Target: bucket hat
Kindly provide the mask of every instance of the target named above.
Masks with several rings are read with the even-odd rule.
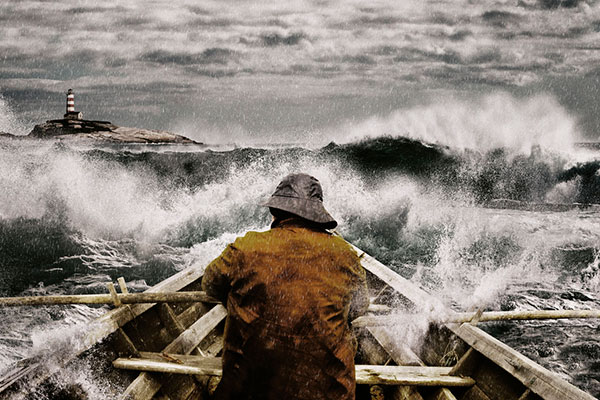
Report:
[[[289,174],[283,178],[270,198],[263,206],[270,207],[286,211],[299,216],[305,219],[322,225],[327,229],[332,229],[336,227],[337,223],[333,217],[327,212],[323,205],[323,193],[322,188],[318,180],[314,177],[304,173]]]

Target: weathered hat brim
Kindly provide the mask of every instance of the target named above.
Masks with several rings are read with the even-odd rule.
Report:
[[[324,207],[322,201],[301,198],[275,195],[273,195],[267,202],[262,205],[279,209],[295,214],[305,219],[321,224],[323,224],[326,229],[332,229],[337,226],[337,222],[327,211]]]

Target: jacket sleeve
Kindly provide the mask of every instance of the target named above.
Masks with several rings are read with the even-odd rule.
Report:
[[[349,313],[349,320],[350,322],[362,315],[365,314],[370,303],[366,278],[366,272],[360,263],[360,261],[358,261],[357,272],[352,293],[352,295]]]
[[[228,295],[231,288],[231,284],[233,273],[239,258],[239,252],[233,244],[229,244],[225,249],[220,256],[215,259],[206,267],[202,281],[202,289],[209,295],[217,299],[226,305]]]

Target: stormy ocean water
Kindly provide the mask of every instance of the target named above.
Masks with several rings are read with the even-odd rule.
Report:
[[[239,147],[195,145],[108,146],[52,141],[24,141],[5,139],[0,142],[0,294],[4,296],[56,294],[105,293],[105,283],[123,275],[132,290],[140,291],[187,267],[203,267],[237,236],[249,230],[267,230],[271,217],[261,205],[284,175],[302,170],[319,178],[324,188],[326,206],[339,222],[338,233],[457,310],[591,309],[600,307],[600,211],[593,207],[560,212],[544,211],[535,212],[484,207],[495,199],[542,203],[600,203],[600,151],[572,146],[557,147],[558,132],[547,132],[525,147],[505,136],[502,146],[480,138],[482,144],[466,148],[456,137],[436,145],[416,137],[377,135],[314,147],[291,145]],[[594,320],[486,323],[483,328],[514,348],[596,396],[600,396],[598,322]],[[59,351],[71,333],[84,328],[86,322],[104,312],[106,307],[54,306],[0,310],[0,364],[5,370],[12,362],[27,356]],[[72,379],[100,398],[98,382],[87,380],[83,374]],[[393,117],[406,122],[415,113],[435,113],[435,106],[428,111],[415,110]],[[558,107],[545,117],[562,118]],[[525,101],[547,103],[548,99],[538,98]],[[528,107],[526,103],[514,105],[515,109]],[[492,128],[494,120],[481,121]],[[567,135],[561,143],[571,143]]]

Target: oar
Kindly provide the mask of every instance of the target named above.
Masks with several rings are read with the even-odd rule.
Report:
[[[123,304],[146,303],[165,303],[188,302],[195,302],[218,303],[219,301],[209,296],[204,291],[191,291],[187,292],[153,292],[131,293],[94,294],[74,295],[58,295],[40,296],[12,297],[0,298],[0,307],[15,306],[59,305],[60,304],[113,304],[118,305]]]
[[[481,313],[477,322],[517,320],[532,320],[555,319],[572,319],[595,318],[600,318],[600,310],[532,310],[530,311],[494,311]],[[365,316],[359,317],[352,322],[352,326],[357,327],[388,326],[398,325],[400,321],[406,323],[407,314],[403,314],[396,316],[391,315],[379,316]],[[469,322],[475,317],[477,313],[456,313],[450,316],[434,319],[437,323],[460,323]],[[418,318],[418,313],[413,315]]]

